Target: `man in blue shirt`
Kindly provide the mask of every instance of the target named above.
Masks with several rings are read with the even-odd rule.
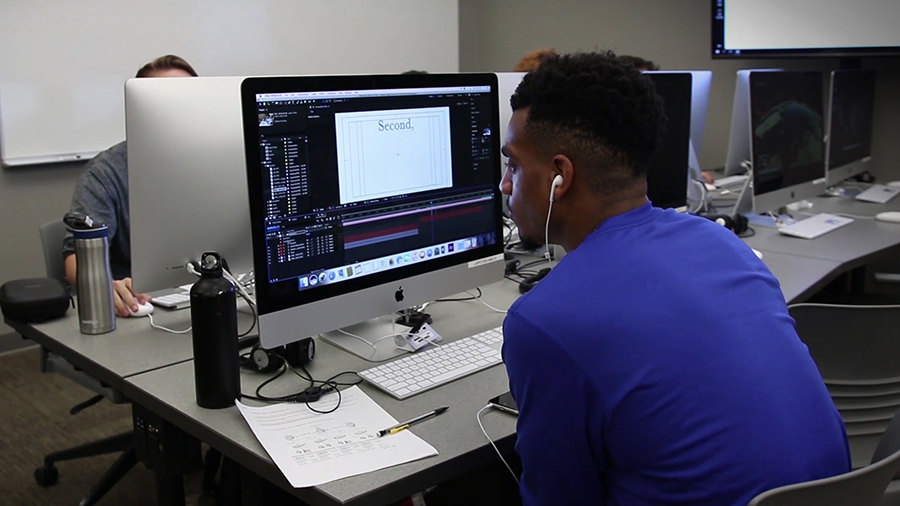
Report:
[[[511,307],[504,324],[504,355],[512,393],[519,405],[517,452],[522,460],[521,494],[524,504],[658,505],[675,504],[744,506],[758,493],[778,486],[837,475],[851,470],[844,425],[804,344],[798,338],[777,281],[749,247],[724,228],[704,219],[655,208],[646,199],[645,169],[665,130],[664,110],[650,80],[609,52],[551,57],[524,78],[511,99],[513,113],[504,150],[510,161],[501,185],[521,237],[538,245],[546,241],[562,245],[569,252],[553,272]]]

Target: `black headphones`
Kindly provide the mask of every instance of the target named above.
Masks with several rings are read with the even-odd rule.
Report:
[[[531,290],[536,284],[547,276],[551,272],[551,268],[547,267],[542,269],[536,274],[529,276],[525,278],[519,282],[519,289],[520,293],[524,294]]]
[[[248,356],[241,358],[241,365],[256,372],[263,373],[270,373],[278,370],[287,362],[293,367],[304,365],[312,361],[315,355],[315,342],[313,338],[309,337],[284,347],[279,347],[268,349],[262,347],[257,343],[251,349]]]
[[[741,235],[747,231],[749,225],[748,220],[745,216],[738,214],[734,216],[726,215],[704,215],[703,217],[721,225],[735,233],[737,235]]]

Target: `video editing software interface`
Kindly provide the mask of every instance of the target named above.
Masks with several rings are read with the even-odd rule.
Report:
[[[818,72],[751,72],[750,77],[751,122],[754,193],[758,195],[824,178],[824,152],[822,107],[822,75]]]
[[[337,283],[413,264],[424,263],[496,243],[494,197],[495,167],[491,129],[493,104],[490,86],[462,86],[452,87],[256,94],[259,117],[259,142],[265,206],[265,230],[269,284],[280,293]]]
[[[831,110],[829,140],[829,168],[837,168],[870,157],[874,109],[875,71],[836,71],[833,77],[831,91]]]

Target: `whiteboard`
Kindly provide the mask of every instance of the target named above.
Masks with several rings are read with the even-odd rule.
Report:
[[[230,75],[394,73],[412,69],[447,72],[458,72],[458,0],[3,0],[0,4],[0,132],[0,158],[6,167],[87,159],[125,138],[123,85],[144,63],[169,52],[183,57],[203,76]]]

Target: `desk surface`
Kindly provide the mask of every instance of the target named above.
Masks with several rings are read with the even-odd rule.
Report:
[[[839,275],[842,271],[840,262],[825,260],[763,250],[759,247],[753,246],[762,251],[763,255],[762,260],[778,280],[785,298],[788,303],[802,302]]]
[[[900,225],[861,218],[843,227],[811,240],[792,237],[780,234],[775,228],[754,225],[755,235],[745,239],[748,245],[765,253],[772,252],[837,262],[846,270],[863,265],[876,256],[893,247],[900,246]],[[814,209],[824,212],[824,207]]]
[[[851,215],[872,217],[881,212],[892,211],[900,211],[900,196],[895,197],[885,204],[874,203],[856,200],[851,197],[832,197],[824,196],[809,200],[813,203],[813,208],[808,211],[813,212],[823,212],[835,214],[847,214]]]
[[[148,318],[117,318],[116,331],[98,335],[83,335],[79,330],[77,311],[70,308],[64,318],[40,324],[29,325],[7,320],[8,324],[21,334],[62,357],[99,380],[120,391],[123,386],[123,379],[133,375],[191,360],[193,355],[191,334],[174,334],[152,328]],[[156,308],[154,315],[154,323],[176,330],[190,327],[190,310],[172,311]],[[250,324],[250,316],[239,313],[239,329],[247,329]]]
[[[193,363],[187,362],[128,378],[123,392],[136,402],[159,414],[182,429],[219,450],[242,466],[289,491],[310,504],[383,504],[403,498],[465,471],[482,465],[494,458],[492,449],[477,425],[475,414],[492,397],[508,390],[506,371],[501,365],[461,379],[401,402],[364,383],[360,387],[397,420],[405,420],[444,405],[451,407],[447,413],[415,427],[414,432],[436,448],[438,456],[305,489],[292,488],[258,442],[236,408],[206,410],[196,406]],[[504,315],[492,311],[477,301],[434,303],[427,308],[434,320],[433,326],[449,341],[501,325]],[[323,379],[342,371],[360,371],[373,365],[317,339],[318,351],[316,359],[308,370],[315,379]],[[485,302],[499,308],[507,308],[519,294],[516,285],[507,280],[483,288]],[[486,430],[497,441],[515,433],[515,419],[503,413],[487,412],[483,418]],[[265,394],[274,395],[293,393],[309,385],[289,373],[266,387]],[[242,371],[242,392],[252,394],[259,383],[270,376]]]

